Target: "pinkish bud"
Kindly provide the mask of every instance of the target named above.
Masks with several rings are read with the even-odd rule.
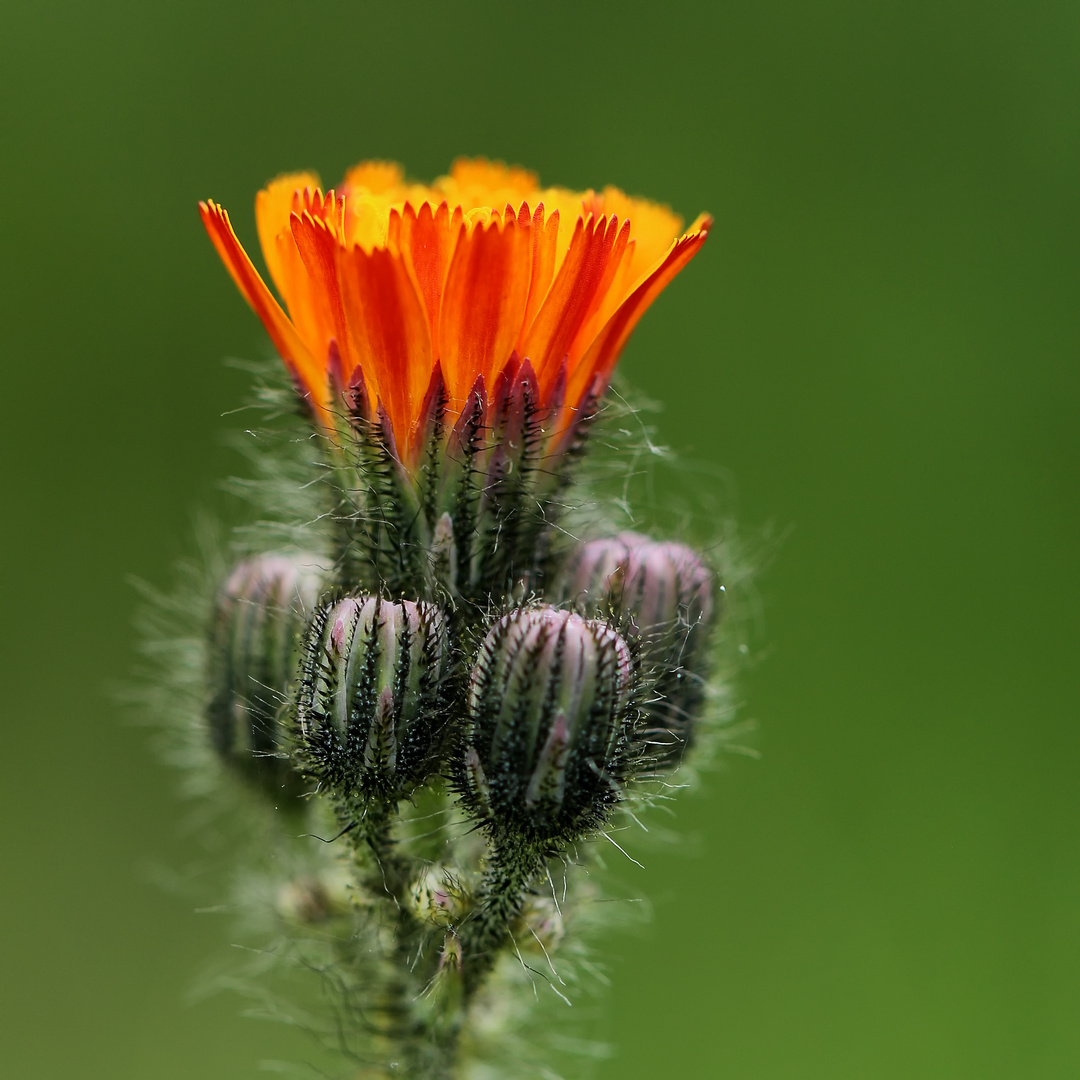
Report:
[[[639,646],[645,675],[655,700],[647,709],[645,740],[653,746],[654,756],[665,760],[680,757],[692,733],[692,722],[703,701],[708,638],[713,616],[713,574],[697,553],[682,543],[654,540],[630,531],[588,542],[580,547],[560,580],[559,595],[589,612],[609,611],[621,619],[624,633]]]
[[[460,774],[471,808],[498,831],[516,832],[542,842],[575,837],[601,818],[605,807],[616,799],[625,764],[627,718],[633,680],[633,667],[629,648],[616,631],[606,623],[547,606],[521,609],[503,618],[487,633],[471,675],[468,706],[471,725]]]
[[[316,603],[321,587],[321,572],[312,558],[269,554],[243,561],[234,569],[222,587],[217,598],[209,652],[209,680],[214,692],[207,709],[213,744],[226,761],[267,786],[273,794],[289,784],[292,774],[284,751],[280,719],[287,703],[290,685],[297,679],[302,631]]]
[[[344,794],[379,792],[389,795],[398,794],[429,774],[437,763],[445,721],[441,689],[446,665],[446,633],[441,612],[432,604],[404,601],[395,603],[372,596],[345,597],[323,609],[314,621],[304,665],[305,679],[298,712],[298,739],[301,753],[311,774]]]
[[[685,545],[671,541],[656,541],[634,532],[622,532],[615,537],[595,540],[583,544],[569,566],[560,586],[560,594],[590,610],[607,604],[628,618],[630,633],[646,638],[674,627],[682,627],[696,634],[709,625],[713,611],[712,589],[714,576],[697,553]]]

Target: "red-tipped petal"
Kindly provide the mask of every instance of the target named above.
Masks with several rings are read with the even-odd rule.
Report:
[[[255,216],[257,233],[271,281],[295,320],[297,311],[296,278],[297,255],[291,244],[286,248],[279,248],[277,241],[280,236],[289,237],[289,219],[296,203],[297,194],[307,188],[316,189],[320,180],[312,171],[281,175],[270,182],[257,194],[255,202]]]
[[[337,253],[339,245],[331,224],[306,210],[301,214],[292,214],[290,218],[291,235],[304,269],[309,295],[309,308],[317,317],[318,327],[316,331],[322,339],[334,338],[340,353],[343,371],[351,372],[359,361],[349,333],[338,274]]]
[[[263,323],[272,341],[283,359],[295,373],[321,415],[326,406],[328,391],[325,371],[322,364],[316,361],[297,333],[293,325],[262,280],[233,231],[227,212],[219,204],[209,201],[200,203],[200,213],[204,226],[224,264],[244,297]]]
[[[560,216],[557,209],[545,217],[544,203],[538,203],[532,215],[532,265],[529,295],[525,314],[516,347],[520,353],[525,337],[550,289],[555,268]]]
[[[578,403],[596,378],[605,386],[622,350],[640,318],[660,293],[694,256],[705,242],[712,220],[706,216],[695,222],[694,229],[675,241],[664,258],[637,286],[610,318],[584,356],[570,374],[567,398],[569,403]]]
[[[531,360],[539,378],[542,395],[546,396],[564,356],[568,354],[576,336],[600,297],[600,291],[612,268],[613,259],[620,258],[627,240],[614,219],[590,217],[586,222],[579,218],[567,253],[548,294],[524,339],[522,354]]]
[[[434,356],[439,356],[439,319],[447,273],[461,224],[459,215],[452,218],[447,204],[444,200],[435,209],[430,202],[423,202],[418,210],[407,202],[399,218],[399,244],[423,301],[428,316]]]
[[[617,218],[610,217],[608,227],[608,235],[615,231],[615,238],[603,275],[594,292],[592,300],[567,352],[567,367],[573,369],[619,303],[612,295],[629,270],[629,257],[632,253],[629,243],[631,224],[629,220],[624,220],[620,223]],[[623,284],[624,294],[627,287]]]
[[[449,268],[443,296],[439,332],[443,368],[453,409],[459,410],[477,375],[483,375],[488,386],[506,363],[518,337],[528,297],[532,258],[530,229],[519,227],[516,217],[504,222],[493,213],[487,223],[471,225],[459,236]]]
[[[358,246],[348,250],[338,247],[336,251],[345,316],[358,363],[371,381],[391,423],[403,461],[409,460],[412,449],[409,444],[415,420],[429,382],[433,365],[427,316],[403,261],[389,250],[377,248],[368,253]]]

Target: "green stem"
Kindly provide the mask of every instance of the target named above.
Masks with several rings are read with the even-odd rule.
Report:
[[[452,1080],[455,1074],[460,1029],[465,1016],[459,1002],[447,1010],[424,1009],[420,1002],[437,967],[433,956],[418,963],[420,947],[429,931],[413,914],[407,902],[409,886],[422,870],[422,862],[402,853],[391,833],[397,804],[391,802],[379,803],[370,802],[359,826],[349,835],[356,857],[358,879],[371,897],[380,903],[387,923],[392,927],[394,942],[379,973],[371,972],[382,983],[375,1017],[384,1059],[389,1063],[383,1071],[387,1076],[405,1076],[419,1080]]]
[[[462,948],[465,1001],[475,995],[493,968],[501,950],[511,938],[511,927],[520,912],[531,882],[544,865],[543,855],[538,851],[500,843],[497,839],[493,846],[490,862],[474,911],[458,930]]]

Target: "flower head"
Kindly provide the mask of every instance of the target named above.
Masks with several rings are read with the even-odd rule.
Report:
[[[199,204],[204,225],[239,289],[257,313],[323,427],[333,433],[334,392],[353,386],[388,422],[401,463],[410,468],[421,452],[425,409],[438,385],[451,415],[462,413],[471,394],[489,401],[502,377],[524,371],[537,387],[540,404],[553,411],[573,410],[606,386],[619,355],[642,313],[702,246],[712,219],[703,214],[685,234],[672,211],[609,187],[600,192],[540,188],[535,173],[481,160],[461,160],[431,186],[408,183],[396,163],[365,162],[348,171],[341,186],[324,194],[314,173],[287,174],[271,182],[256,198],[256,218],[264,259],[287,313],[270,292],[235,235],[226,211],[213,201]]]

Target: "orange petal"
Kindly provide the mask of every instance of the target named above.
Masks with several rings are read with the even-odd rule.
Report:
[[[271,277],[297,331],[314,355],[321,357],[330,332],[326,300],[314,285],[297,249],[290,225],[290,214],[306,211],[331,225],[339,233],[342,217],[340,204],[332,190],[323,196],[314,173],[299,173],[280,177],[258,194],[256,201],[256,219],[263,252]]]
[[[498,213],[490,213],[488,223],[478,221],[461,233],[454,250],[444,289],[439,329],[440,356],[452,410],[458,412],[479,374],[489,387],[509,358],[521,328],[528,297],[532,260],[531,221],[521,228],[515,215],[503,222]]]
[[[625,264],[633,253],[628,243],[632,224],[627,220],[620,221],[616,216],[610,216],[608,227],[608,234],[614,231],[616,235],[602,276],[594,291],[592,300],[567,352],[567,368],[571,371],[596,337],[597,332],[617,306],[617,302],[613,297],[616,281],[622,282],[623,276],[631,271]],[[620,298],[625,295],[626,290],[624,285]]]
[[[605,280],[610,280],[613,259],[621,257],[626,245],[626,233],[615,219],[590,217],[586,222],[579,217],[567,254],[551,288],[533,323],[526,332],[521,352],[523,357],[531,360],[540,384],[541,393],[544,398],[552,386],[562,360],[569,352],[576,335],[601,297],[600,292]]]
[[[284,302],[291,307],[290,287],[294,281],[294,268],[285,264],[276,242],[279,235],[289,233],[289,219],[293,209],[295,195],[307,188],[316,189],[319,185],[319,177],[311,171],[280,175],[257,194],[255,205],[256,226],[260,243],[271,279]]]
[[[360,163],[347,171],[344,178],[343,187],[350,189],[362,188],[376,195],[393,194],[404,182],[404,173],[401,165],[396,162],[373,160]]]
[[[202,221],[219,255],[242,294],[263,323],[278,352],[308,393],[320,414],[325,410],[328,394],[325,371],[322,364],[317,362],[255,269],[233,230],[227,213],[219,204],[209,201],[199,203]]]
[[[412,460],[415,448],[410,445],[415,420],[431,377],[433,361],[426,313],[402,259],[387,249],[377,248],[369,252],[358,246],[348,249],[338,246],[336,250],[338,273],[349,338],[353,345],[357,359],[390,420],[398,447],[406,464]]]
[[[674,242],[660,263],[640,282],[607,322],[582,359],[570,373],[567,400],[572,405],[579,403],[597,375],[606,384],[625,344],[640,318],[660,293],[694,256],[704,243],[713,220],[705,214],[694,223],[692,230]]]
[[[604,188],[600,198],[606,213],[630,219],[632,236],[635,242],[635,251],[633,261],[633,273],[635,279],[651,269],[664,257],[671,245],[683,232],[683,219],[665,205],[625,195],[620,189],[610,186]]]
[[[561,222],[556,243],[555,262],[555,273],[557,274],[568,252],[576,227],[576,223],[579,218],[585,220],[591,211],[586,207],[586,201],[591,192],[576,192],[563,188],[546,188],[535,197],[543,203],[548,219],[557,214]]]
[[[398,244],[424,303],[429,322],[433,354],[440,356],[438,330],[444,285],[462,219],[460,210],[452,218],[447,204],[444,200],[434,210],[430,202],[425,201],[417,211],[410,203],[406,203],[399,218]],[[391,213],[392,222],[397,211]]]
[[[538,186],[536,174],[523,168],[490,161],[483,158],[471,159],[459,158],[452,165],[450,175],[435,181],[433,187],[443,195],[451,206],[461,205],[464,211],[479,207],[501,208],[507,201],[516,206],[526,200],[533,202]]]
[[[317,341],[328,348],[331,339],[336,341],[343,373],[346,378],[354,370],[359,360],[349,333],[338,275],[337,250],[340,246],[332,225],[305,210],[302,214],[293,213],[290,220],[291,236],[304,270],[309,291],[309,309],[317,324]]]
[[[306,212],[326,225],[337,242],[344,242],[344,202],[332,188],[324,194],[317,188],[304,188],[302,192],[298,192],[295,200],[294,213]]]
[[[560,216],[557,209],[545,217],[545,208],[542,202],[537,204],[532,217],[532,264],[529,295],[520,334],[515,345],[520,354],[525,334],[532,324],[541,305],[546,297],[554,275],[556,259],[556,244],[558,236]]]
[[[350,246],[358,245],[369,251],[386,245],[391,204],[388,200],[380,197],[360,198],[351,195],[346,204],[345,227],[346,242]]]

